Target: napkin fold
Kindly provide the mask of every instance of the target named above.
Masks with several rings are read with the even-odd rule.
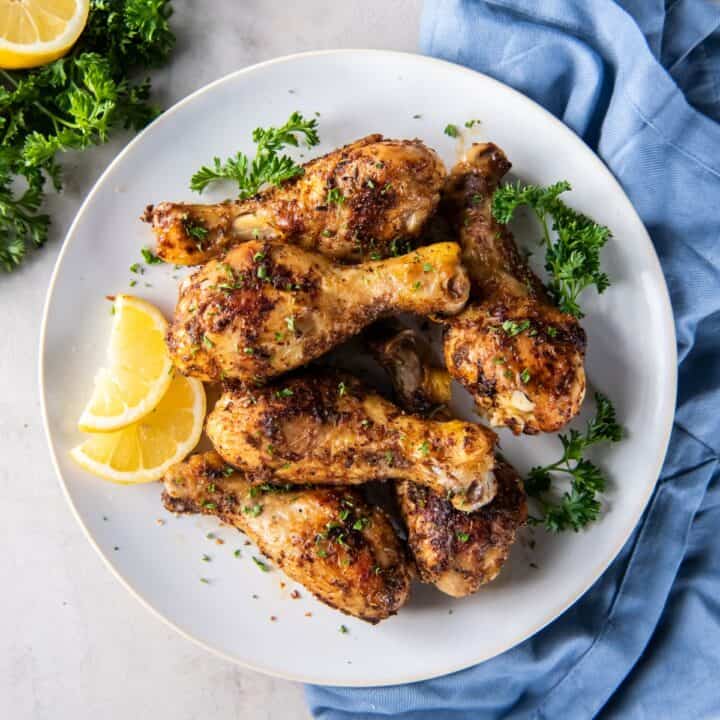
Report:
[[[478,720],[494,718],[585,718],[598,717],[707,718],[720,716],[720,693],[716,687],[720,661],[720,553],[716,539],[720,526],[720,105],[720,3],[697,0],[427,0],[422,21],[422,51],[487,73],[535,99],[583,137],[618,178],[646,225],[658,253],[669,288],[675,317],[679,365],[678,405],[668,455],[655,492],[638,527],[615,561],[585,596],[543,631],[495,659],[449,676],[403,686],[363,689],[307,687],[307,699],[314,717],[323,720],[360,720],[390,717],[405,720]]]

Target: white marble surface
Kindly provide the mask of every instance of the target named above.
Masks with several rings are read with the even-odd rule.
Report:
[[[182,720],[211,717],[215,720],[296,720],[308,718],[301,686],[255,674],[219,659],[181,638],[141,607],[113,578],[85,539],[65,503],[50,461],[41,424],[37,380],[37,349],[41,313],[48,281],[63,237],[83,197],[125,141],[122,137],[101,148],[66,159],[66,192],[48,203],[54,222],[51,242],[13,274],[0,276],[0,330],[5,343],[0,358],[0,505],[3,519],[0,528],[0,716],[9,720],[79,720],[143,718]],[[365,47],[416,50],[421,0],[364,0],[360,2],[261,0],[176,0],[173,24],[180,42],[170,67],[155,74],[156,96],[166,107],[201,86],[233,70],[273,57],[305,50],[339,47]]]

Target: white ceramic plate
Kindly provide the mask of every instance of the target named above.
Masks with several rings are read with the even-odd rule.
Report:
[[[145,604],[181,632],[223,656],[266,673],[309,682],[344,685],[383,685],[419,680],[464,668],[509,649],[549,623],[589,588],[617,554],[637,522],[656,482],[668,441],[675,399],[676,363],[674,331],[667,291],[650,239],[627,197],[599,159],[568,129],[529,99],[488,77],[448,63],[413,55],[376,51],[340,51],[298,55],[247,68],[205,87],[169,110],[125,149],[106,171],[82,207],[68,235],[49,290],[41,349],[40,381],[49,442],[67,498],[88,537],[120,580]],[[176,518],[162,510],[159,484],[119,488],[78,470],[67,453],[81,438],[74,424],[88,395],[93,374],[103,360],[110,326],[108,294],[129,291],[130,264],[140,259],[140,247],[151,243],[149,228],[137,219],[146,204],[166,200],[196,200],[187,185],[193,172],[213,157],[250,149],[253,127],[281,124],[293,110],[319,114],[322,145],[312,153],[324,152],[373,131],[404,138],[420,137],[453,164],[459,143],[443,134],[444,126],[477,117],[483,122],[466,139],[493,140],[506,150],[518,178],[544,184],[565,178],[574,186],[571,203],[609,226],[615,234],[602,259],[614,284],[602,297],[588,291],[582,298],[589,341],[587,367],[591,385],[611,395],[628,438],[595,454],[612,479],[602,520],[583,533],[552,536],[536,530],[534,550],[520,541],[499,580],[472,597],[455,601],[426,586],[415,585],[410,603],[395,617],[373,627],[322,606],[300,587],[301,599],[290,599],[295,586],[278,571],[261,573],[252,561],[254,548],[243,545],[243,536],[204,517]],[[502,431],[503,450],[520,469],[555,458],[560,444],[554,436],[516,438]],[[150,267],[132,291],[157,304],[169,315],[176,299],[176,271],[170,266]],[[202,199],[220,199],[232,191],[228,187]]]

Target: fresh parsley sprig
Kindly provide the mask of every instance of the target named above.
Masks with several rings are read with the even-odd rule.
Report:
[[[567,206],[558,196],[572,188],[566,180],[547,187],[533,185],[523,186],[519,183],[502,186],[495,191],[492,206],[493,215],[498,222],[508,224],[517,208],[524,205],[530,208],[541,223],[543,233],[542,242],[546,245],[545,266],[551,277],[549,289],[560,309],[579,318],[584,317],[577,299],[585,288],[594,285],[600,294],[610,285],[608,275],[600,270],[600,251],[612,235],[609,229]],[[555,232],[555,238],[551,237],[550,229]]]
[[[559,532],[571,529],[577,532],[599,516],[600,506],[597,495],[605,490],[606,479],[601,469],[582,455],[588,448],[600,442],[617,442],[622,439],[623,431],[617,421],[614,407],[607,397],[596,392],[595,398],[597,406],[596,415],[588,423],[584,433],[574,429],[567,435],[558,435],[563,447],[563,455],[557,462],[544,466],[533,467],[525,481],[526,493],[537,500],[542,514],[530,518],[531,524],[542,525],[549,531]],[[570,487],[559,499],[551,494],[554,474],[564,475],[570,479]]]
[[[0,71],[0,265],[9,272],[20,264],[29,246],[41,246],[47,240],[50,218],[40,212],[47,177],[58,191],[62,189],[61,169],[56,154],[69,150],[81,150],[105,142],[114,128],[140,129],[157,115],[158,110],[149,103],[150,81],[130,82],[129,73],[136,69],[159,65],[167,59],[175,40],[168,23],[171,7],[169,0],[91,0],[87,25],[75,46],[68,55],[40,68],[23,71]]]
[[[223,162],[218,157],[214,157],[212,167],[204,166],[191,177],[190,188],[200,194],[210,183],[221,180],[231,180],[238,184],[240,200],[256,194],[265,184],[277,185],[303,173],[303,169],[289,155],[279,154],[286,146],[299,147],[298,136],[303,137],[306,145],[311,148],[319,143],[316,119],[306,119],[298,112],[294,112],[282,127],[256,128],[253,132],[252,138],[257,147],[254,159],[241,152]]]

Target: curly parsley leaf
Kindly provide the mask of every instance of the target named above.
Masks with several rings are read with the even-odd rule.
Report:
[[[593,445],[602,442],[617,442],[622,439],[623,431],[617,421],[614,407],[607,397],[597,393],[595,397],[597,408],[595,416],[588,422],[584,433],[577,430],[571,430],[569,434],[559,436],[563,449],[562,457],[556,462],[549,465],[532,467],[525,481],[526,493],[537,500],[541,514],[530,518],[531,524],[542,524],[548,531],[559,532],[571,529],[577,532],[599,516],[600,506],[597,495],[605,490],[606,478],[599,467],[584,457],[584,452]],[[570,488],[559,497],[552,494],[553,479],[557,473],[570,479]]]
[[[168,23],[172,8],[169,0],[91,0],[87,25],[76,44],[68,55],[40,68],[20,71],[0,70],[0,264],[8,272],[20,264],[29,246],[41,246],[47,238],[50,219],[39,211],[44,199],[45,184],[48,178],[57,192],[62,189],[62,176],[57,154],[69,150],[81,150],[106,142],[111,132],[118,127],[139,130],[159,113],[149,102],[150,81],[132,82],[129,75],[137,69],[159,65],[167,59],[176,41]]]
[[[294,112],[282,127],[256,128],[251,136],[256,146],[256,154],[252,160],[242,151],[222,162],[218,157],[214,157],[212,166],[204,166],[191,177],[190,189],[201,194],[213,181],[228,180],[238,183],[239,198],[244,199],[255,194],[264,186],[269,184],[278,185],[305,172],[289,155],[279,154],[286,146],[299,147],[299,137],[303,138],[306,145],[311,148],[319,143],[316,119],[305,119],[299,112]]]
[[[567,206],[560,198],[561,194],[570,190],[571,186],[566,180],[547,187],[533,185],[523,186],[519,183],[500,187],[493,193],[492,214],[499,223],[508,224],[516,210],[522,206],[530,207],[540,222],[543,232],[542,243],[546,245],[545,268],[551,276],[549,289],[560,309],[579,318],[584,317],[577,299],[584,289],[594,285],[598,293],[602,293],[610,284],[608,276],[600,270],[600,251],[612,235],[609,229]],[[551,238],[550,229],[555,233]]]

